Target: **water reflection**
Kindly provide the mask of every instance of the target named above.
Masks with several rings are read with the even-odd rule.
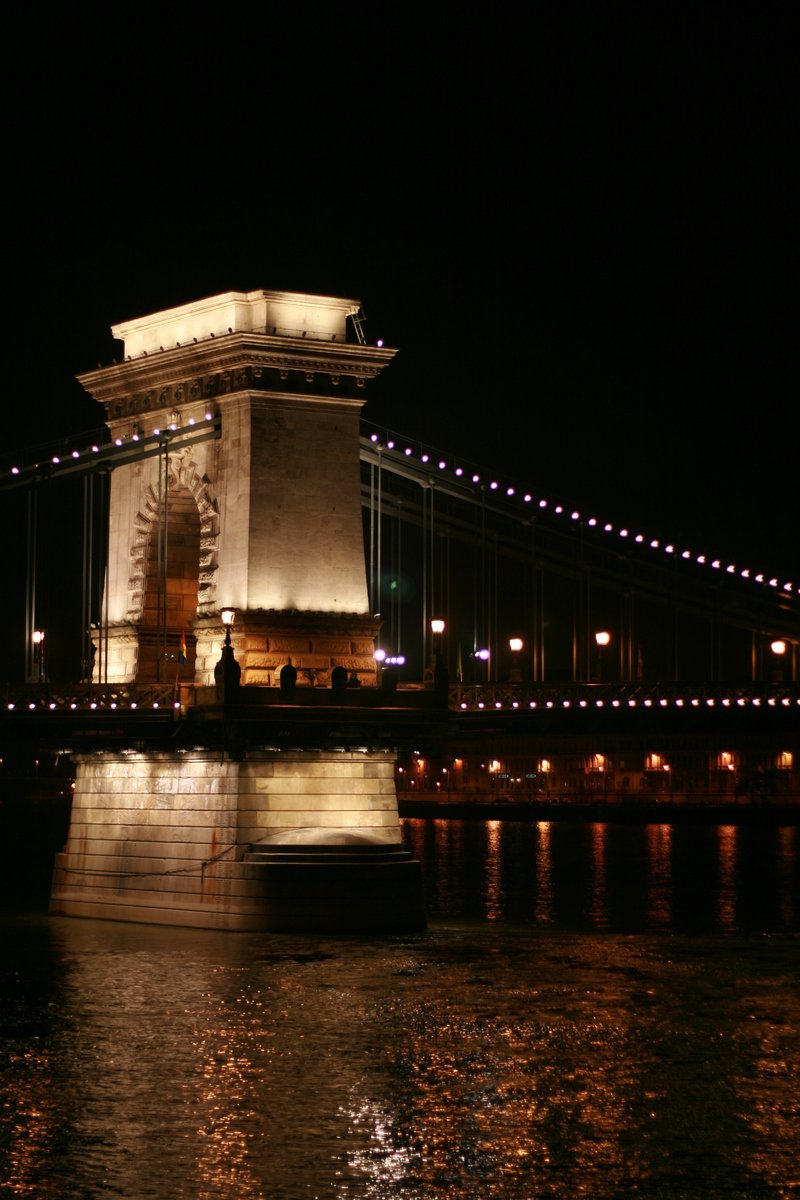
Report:
[[[215,933],[44,917],[29,922],[0,918],[0,1194],[41,1200],[302,1200],[497,1200],[693,1196],[789,1197],[800,1158],[800,1022],[797,831],[513,823],[414,822],[405,833],[425,868],[432,914],[429,931],[416,935],[350,939]]]
[[[405,842],[422,864],[431,916],[614,931],[749,931],[796,930],[800,921],[798,828],[713,826],[590,824],[561,821],[515,822],[404,820]]]
[[[540,923],[549,923],[552,919],[553,890],[552,885],[551,840],[551,823],[547,821],[537,821],[535,827],[535,878],[536,886],[533,910],[535,920]]]
[[[500,920],[503,914],[502,899],[501,832],[502,822],[496,820],[484,822],[487,840],[486,865],[483,875],[485,912],[488,920]]]
[[[671,856],[672,828],[668,825],[660,825],[645,826],[647,854],[648,882],[648,923],[652,929],[670,929],[672,920],[671,887]]]
[[[606,928],[607,923],[607,913],[605,899],[607,885],[606,876],[606,842],[607,826],[603,823],[598,822],[590,825],[591,839],[590,893],[589,918],[594,927],[598,929]]]
[[[719,876],[717,914],[720,927],[729,931],[735,928],[736,912],[736,874],[737,852],[737,827],[728,825],[720,825],[718,829],[718,872]]]

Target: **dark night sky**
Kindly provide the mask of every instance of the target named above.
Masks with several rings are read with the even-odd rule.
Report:
[[[361,298],[370,340],[382,337],[401,352],[372,390],[364,416],[573,504],[771,571],[800,575],[796,279],[798,273],[796,8],[788,3],[698,3],[563,3],[530,7],[527,26],[510,6],[445,6],[378,17],[368,8],[258,20],[246,9],[195,32],[196,7],[166,30],[161,15],[136,14],[133,32],[52,26],[23,31],[17,67],[4,78],[7,335],[4,462],[21,446],[100,423],[101,415],[73,378],[115,354],[108,327],[117,321],[230,289],[283,288]]]

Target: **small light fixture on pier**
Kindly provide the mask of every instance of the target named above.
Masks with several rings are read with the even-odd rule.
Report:
[[[236,614],[236,609],[227,607],[220,610],[221,619],[226,631],[225,643],[226,647],[231,645],[230,628],[234,621]]]
[[[221,657],[214,670],[214,675],[218,698],[224,702],[229,702],[237,699],[241,675],[241,668],[235,659],[231,641],[230,630],[237,611],[229,606],[220,610],[220,616],[226,632]]]

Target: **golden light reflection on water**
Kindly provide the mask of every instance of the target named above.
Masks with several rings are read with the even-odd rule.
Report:
[[[590,917],[593,925],[598,928],[604,927],[607,923],[607,914],[606,891],[607,884],[606,873],[606,858],[607,824],[598,822],[591,825],[590,907]]]
[[[10,1055],[8,1075],[3,1074],[2,1107],[13,1114],[5,1160],[0,1160],[0,1195],[37,1198],[41,1195],[42,1162],[46,1161],[48,1147],[56,1136],[63,1114],[58,1112],[49,1082],[52,1066],[49,1055],[31,1049]]]
[[[0,1120],[0,1190],[17,1200],[97,1200],[112,1195],[138,1200],[300,1200],[511,1200],[729,1195],[787,1197],[800,1181],[800,1024],[795,937],[662,936],[537,927],[527,906],[527,928],[498,921],[433,922],[425,934],[384,938],[324,938],[191,932],[64,920],[46,966],[20,991],[18,974],[0,960]],[[551,892],[560,900],[590,861],[601,877],[632,863],[619,852],[627,834],[526,825],[517,884],[537,867],[536,852],[548,847]],[[471,885],[479,894],[490,837],[452,830],[449,853],[470,853]],[[652,854],[672,857],[674,890],[685,838],[653,839]],[[697,839],[716,885],[716,835]],[[788,853],[797,840],[775,835],[757,846]],[[501,857],[510,871],[514,842],[503,828]],[[641,872],[631,870],[635,896],[646,902]],[[641,830],[634,868],[651,845]],[[739,872],[745,863],[746,831],[740,831]]]
[[[736,925],[736,878],[738,830],[736,826],[722,825],[717,828],[719,881],[717,893],[717,919],[721,929],[732,930]]]
[[[269,1021],[262,1021],[260,997],[236,997],[229,1013],[224,997],[208,1003],[209,1026],[197,1028],[194,1034],[196,1076],[183,1084],[186,1103],[197,1115],[195,1168],[198,1181],[198,1200],[210,1200],[226,1193],[233,1180],[241,1197],[261,1197],[263,1193],[251,1168],[253,1142],[257,1137],[261,1116],[258,1110],[261,1106],[275,1033]]]
[[[538,821],[536,825],[536,839],[535,858],[537,886],[534,907],[534,915],[537,922],[550,923],[553,918],[552,908],[553,900],[551,834],[551,823],[547,821]]]
[[[436,1002],[425,1003],[425,995],[402,997],[403,1028],[395,1054],[408,1084],[393,1112],[375,1097],[352,1104],[349,1120],[360,1128],[369,1127],[371,1148],[353,1159],[365,1172],[364,1197],[394,1196],[387,1183],[402,1178],[410,1196],[446,1196],[451,1200],[581,1194],[616,1195],[614,1176],[624,1162],[630,1177],[640,1176],[636,1150],[629,1145],[638,1075],[638,1057],[629,1053],[629,1017],[624,1004],[611,1012],[598,997],[592,1015],[572,1013],[550,978],[523,993],[494,994],[491,1010],[486,1013],[458,969],[448,971]],[[551,1180],[583,1179],[575,1192],[544,1189]],[[534,974],[543,974],[540,962]]]
[[[646,826],[646,838],[648,862],[648,919],[653,929],[670,928],[672,919],[671,903],[672,871],[671,864],[672,826],[659,824]]]
[[[486,857],[483,886],[485,918],[492,921],[501,919],[503,912],[502,899],[503,895],[501,849],[501,841],[502,821],[490,820],[485,823],[486,835]]]

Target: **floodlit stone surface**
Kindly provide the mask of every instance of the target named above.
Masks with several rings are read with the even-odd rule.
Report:
[[[67,847],[57,856],[50,911],[65,915],[231,929],[362,928],[418,928],[423,922],[418,864],[404,860],[393,774],[393,755],[383,752],[304,752],[256,751],[240,764],[203,751],[180,753],[82,755],[79,760]],[[246,861],[249,852],[299,845],[315,848],[364,846],[398,852],[397,862],[293,863]],[[367,902],[369,917],[358,909]]]
[[[111,330],[124,344],[123,362],[79,377],[85,389],[105,405],[109,430],[122,444],[166,430],[163,453],[115,468],[111,478],[109,555],[106,603],[108,627],[98,645],[94,672],[113,682],[162,682],[173,677],[210,686],[220,650],[219,608],[237,609],[234,643],[244,684],[277,685],[280,668],[289,661],[323,685],[338,664],[374,685],[373,640],[377,628],[369,611],[361,518],[359,421],[366,383],[390,363],[395,351],[346,342],[346,319],[359,308],[359,301],[281,292],[225,293],[118,324]],[[203,427],[210,416],[219,424],[220,438],[171,446],[169,439]],[[179,662],[180,633],[187,633],[187,664]],[[159,569],[166,579],[165,599],[153,581]],[[295,615],[306,619],[302,630],[296,626]],[[166,636],[159,616],[166,610]]]

